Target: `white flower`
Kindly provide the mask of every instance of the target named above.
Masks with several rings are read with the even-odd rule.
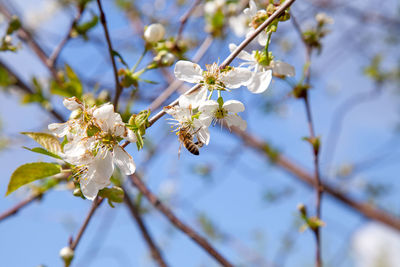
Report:
[[[261,93],[267,90],[272,79],[272,74],[279,76],[295,76],[295,71],[294,67],[289,64],[284,62],[271,60],[268,66],[261,64],[258,59],[259,54],[258,51],[254,51],[250,54],[243,50],[236,56],[246,62],[241,63],[239,66],[242,67],[246,66],[248,69],[254,71],[251,79],[247,86],[250,91],[254,93]],[[236,45],[231,43],[229,46],[230,51],[233,52],[237,47]]]
[[[83,103],[79,101],[75,96],[70,98],[65,98],[63,101],[64,106],[71,111],[72,111],[71,115],[71,119],[64,123],[53,123],[48,125],[48,129],[55,135],[60,138],[67,136],[67,140],[72,140],[73,137],[83,134],[86,130],[86,124],[83,119],[83,116],[76,116],[81,114],[85,111],[87,112]]]
[[[164,38],[165,33],[165,29],[163,25],[158,23],[154,24],[152,24],[148,26],[144,32],[144,39],[148,42],[150,43],[154,43],[160,41]]]
[[[225,70],[221,70],[215,62],[211,65],[206,65],[206,69],[204,72],[199,65],[188,61],[181,60],[176,63],[174,71],[176,77],[181,80],[191,83],[203,84],[201,91],[208,89],[209,91],[218,90],[235,89],[248,83],[252,75],[250,71],[244,68],[229,68]]]
[[[250,21],[247,15],[245,14],[241,14],[237,16],[233,16],[229,18],[229,25],[230,27],[233,31],[236,36],[239,37],[245,36],[250,29],[249,27],[249,23]]]
[[[211,1],[207,1],[204,5],[204,12],[211,15],[216,13],[218,9],[222,9],[225,5],[225,0],[215,0]]]
[[[317,13],[315,17],[316,21],[320,24],[332,24],[334,23],[334,19],[326,14],[327,13],[319,12],[321,13]]]
[[[204,92],[207,93],[205,90],[188,96],[184,95],[180,96],[178,105],[171,107],[165,107],[164,109],[167,113],[173,117],[175,122],[171,124],[173,124],[178,132],[182,127],[188,130],[191,135],[196,135],[198,140],[204,144],[208,145],[210,140],[210,134],[208,128],[211,123],[212,119],[211,117],[203,114],[199,114],[198,116],[193,116],[195,115],[193,111],[198,108],[205,99],[203,98]]]
[[[232,126],[239,127],[243,132],[247,126],[246,120],[245,122],[241,117],[237,115],[238,112],[242,112],[245,110],[244,105],[240,101],[234,100],[229,100],[224,102],[222,106],[216,101],[212,100],[208,100],[201,105],[199,109],[202,113],[208,115],[216,122],[220,123],[221,125],[225,122],[229,129]]]
[[[356,232],[353,238],[352,245],[355,256],[355,266],[362,267],[367,267],[384,266],[391,267],[400,266],[400,234],[386,226],[375,222],[371,222],[364,226]]]
[[[58,137],[67,136],[68,142],[64,145],[63,152],[59,154],[66,162],[74,165],[73,170],[74,175],[79,181],[83,195],[88,199],[92,200],[97,196],[98,191],[106,187],[110,184],[110,178],[114,170],[116,164],[125,175],[129,175],[135,172],[135,164],[132,157],[118,144],[123,138],[131,142],[136,142],[135,134],[131,130],[127,128],[120,115],[114,112],[114,106],[108,103],[101,106],[88,108],[76,98],[64,99],[64,105],[73,112],[79,111],[74,117],[65,123],[49,125],[49,129]]]
[[[243,12],[245,16],[232,22],[234,27],[243,28],[243,25],[240,25],[240,23],[247,22],[247,26],[246,37],[249,37],[268,17],[268,13],[264,10],[258,10],[256,5],[254,1],[250,0],[249,5],[250,6],[243,11]],[[267,42],[268,38],[267,32],[266,31],[262,31],[257,37],[257,41],[261,46],[265,46]]]

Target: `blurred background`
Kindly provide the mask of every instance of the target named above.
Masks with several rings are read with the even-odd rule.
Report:
[[[261,153],[235,134],[216,126],[212,128],[210,145],[202,148],[197,158],[184,149],[178,159],[179,142],[164,117],[147,130],[144,150],[138,152],[135,145],[128,145],[127,150],[134,158],[140,175],[152,191],[184,221],[200,232],[225,256],[237,266],[314,266],[315,240],[311,230],[299,231],[303,223],[297,209],[298,203],[304,203],[310,213],[314,213],[315,193],[313,188],[276,162],[274,155],[282,155],[311,174],[314,168],[312,150],[303,137],[309,136],[304,103],[292,95],[293,87],[300,81],[305,61],[305,47],[293,22],[293,17],[303,32],[314,31],[317,24],[315,16],[322,12],[333,19],[334,23],[325,25],[324,37],[319,40],[320,49],[312,54],[309,97],[317,135],[321,137],[320,169],[323,182],[354,201],[378,208],[400,220],[399,142],[400,26],[400,6],[398,1],[297,0],[291,8],[292,20],[279,23],[277,32],[273,34],[270,49],[277,59],[295,66],[297,76],[285,79],[274,78],[270,87],[264,94],[254,95],[244,88],[232,91],[229,97],[244,102],[246,109],[242,116],[249,124],[246,132],[269,145],[268,153]],[[12,172],[23,163],[49,160],[43,156],[26,151],[22,146],[33,147],[35,142],[18,132],[47,131],[47,125],[58,120],[48,112],[54,109],[68,119],[69,111],[62,106],[63,95],[52,85],[58,74],[70,66],[80,81],[83,98],[93,101],[108,101],[114,94],[114,77],[104,33],[98,18],[99,12],[96,1],[88,1],[83,11],[79,9],[79,0],[0,0],[0,35],[3,39],[0,54],[0,148],[0,192],[5,193]],[[133,67],[144,51],[143,29],[146,24],[161,23],[166,28],[166,40],[179,40],[174,47],[174,60],[198,58],[201,66],[224,60],[229,54],[229,43],[239,44],[243,39],[232,27],[232,18],[240,16],[248,1],[164,1],[102,0],[113,45],[129,67]],[[75,236],[92,203],[72,195],[72,191],[66,184],[61,184],[14,215],[0,222],[2,266],[63,266],[58,251],[68,245],[69,236]],[[322,205],[322,251],[324,266],[400,266],[400,230],[370,219],[336,197],[324,193]],[[96,213],[80,243],[72,266],[156,266],[129,211],[123,203],[112,208],[105,202]],[[142,200],[142,217],[170,266],[219,266],[215,261],[147,202]],[[147,108],[174,80],[172,63],[149,71],[141,76],[152,83],[143,81],[124,89],[119,107],[124,118]],[[32,187],[27,186],[0,200],[0,212],[6,211],[32,194]],[[11,15],[17,15],[27,36],[20,36],[20,29],[5,37]],[[66,36],[67,40],[56,62],[44,64],[37,47],[49,58]],[[161,62],[160,49],[154,48],[145,55],[138,68],[143,68],[150,62]],[[163,107],[175,99],[191,85],[178,85],[178,89],[162,103]],[[127,194],[135,198],[139,192],[126,180]],[[191,11],[179,36],[182,17]],[[257,43],[253,43],[245,50],[260,49]],[[268,1],[258,1],[257,5],[264,9]],[[118,69],[126,67],[119,60]],[[232,65],[237,66],[241,61],[235,60]]]

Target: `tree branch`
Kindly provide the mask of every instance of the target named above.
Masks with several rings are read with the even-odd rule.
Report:
[[[90,221],[93,216],[94,213],[103,200],[103,198],[96,197],[95,201],[94,199],[91,208],[80,229],[75,239],[72,240],[71,238],[70,242],[70,248],[73,250],[75,250],[79,243]]]
[[[152,258],[157,262],[159,266],[163,267],[167,267],[168,266],[163,258],[163,257],[159,249],[154,242],[143,220],[139,211],[129,196],[125,192],[124,200],[128,208],[135,220],[139,228],[141,233],[149,248],[150,249]],[[125,189],[123,190],[127,192]]]
[[[274,156],[268,152],[269,144],[248,133],[242,131],[234,127],[231,127],[232,132],[242,139],[248,146],[253,148],[261,153],[271,160],[275,164],[292,176],[312,187],[317,188],[314,175],[311,174],[288,158],[281,154]],[[378,221],[396,230],[400,231],[400,218],[394,216],[367,203],[363,203],[355,200],[347,196],[333,186],[329,185],[328,183],[322,182],[322,187],[324,188],[324,192],[330,195],[344,204],[366,217],[373,220]]]
[[[71,23],[71,24],[67,33],[63,39],[61,41],[57,47],[56,47],[51,55],[48,60],[49,61],[49,65],[53,68],[55,65],[57,60],[63,49],[71,38],[71,34],[74,28],[79,21],[82,15],[84,10],[83,6],[80,6],[79,5],[77,14]]]
[[[42,196],[42,194],[37,194],[39,195],[33,195],[26,199],[22,201],[16,205],[12,208],[0,214],[0,222],[9,217],[13,215],[16,215],[19,211],[21,209],[25,207],[29,204],[36,200],[40,200]]]
[[[114,103],[114,110],[117,110],[119,98],[121,94],[123,89],[120,83],[119,82],[118,76],[118,72],[114,56],[114,51],[112,45],[111,40],[107,26],[107,23],[105,15],[102,7],[101,0],[97,0],[98,8],[99,6],[100,16],[100,20],[103,27],[105,36],[107,43],[110,56],[112,64],[114,75],[116,90],[113,105]]]
[[[226,266],[233,267],[233,265],[228,261],[204,238],[174,215],[172,211],[167,207],[151,192],[137,175],[135,174],[129,176],[134,186],[138,188],[138,189],[147,199],[151,204],[168,218],[170,222],[193,240],[207,252],[219,262],[222,266]]]
[[[34,94],[34,91],[8,66],[4,63],[5,62],[0,61],[0,67],[5,69],[8,73],[8,74],[14,78],[16,82],[13,86],[16,86],[22,93],[29,94]],[[62,115],[53,108],[52,107],[46,108],[41,105],[40,105],[43,109],[47,111],[56,119],[61,122],[65,121]]]

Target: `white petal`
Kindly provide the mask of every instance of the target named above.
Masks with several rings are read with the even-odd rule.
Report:
[[[238,56],[237,57],[243,60],[248,61],[255,61],[251,54],[250,54],[247,52],[243,50],[238,54]],[[231,53],[236,50],[237,46],[235,44],[231,43],[230,42],[229,47]]]
[[[248,25],[248,18],[245,14],[241,14],[238,16],[234,16],[229,18],[229,25],[237,37],[241,37],[245,35],[247,32],[249,28]]]
[[[92,200],[98,195],[98,191],[106,187],[110,184],[110,178],[114,170],[112,157],[110,152],[108,150],[104,152],[99,152],[94,161],[88,166],[88,170],[85,176],[81,177],[80,182],[82,192],[85,197]]]
[[[250,0],[249,4],[249,8],[247,8],[243,11],[247,16],[252,17],[255,15],[256,15],[257,11],[257,7],[254,1],[255,0]]]
[[[237,127],[243,131],[247,128],[247,122],[240,117],[240,116],[233,114],[229,114],[225,117],[225,121],[227,122],[229,129],[232,125],[233,126]]]
[[[223,73],[221,78],[220,79],[225,85],[228,88],[233,89],[238,88],[243,85],[246,85],[249,81],[252,76],[252,72],[247,69],[243,68],[235,68],[231,70]]]
[[[258,94],[263,92],[267,90],[270,84],[272,77],[272,71],[270,70],[266,70],[268,71],[254,73],[253,76],[250,81],[247,85],[248,89],[253,93]]]
[[[215,13],[218,7],[217,6],[215,2],[213,1],[209,1],[204,4],[204,12],[207,14],[211,14],[211,15]]]
[[[174,73],[177,79],[185,81],[191,83],[198,83],[203,79],[202,75],[203,71],[199,65],[191,62],[190,61],[186,61],[180,60],[175,65]]]
[[[200,114],[199,119],[198,119],[203,127],[209,127],[211,125],[213,118],[213,116],[208,115],[204,114]]]
[[[200,142],[205,143],[203,144],[208,145],[210,140],[210,135],[209,131],[207,127],[203,127],[197,132],[197,136]]]
[[[76,97],[72,97],[70,98],[65,98],[63,101],[63,105],[68,109],[72,111],[76,110],[77,109],[82,108],[82,105]]]
[[[97,195],[99,190],[100,190],[97,184],[93,182],[90,182],[90,181],[86,174],[85,176],[84,176],[80,178],[80,182],[81,190],[86,199],[93,201]]]
[[[291,77],[295,76],[295,70],[293,66],[287,63],[279,61],[275,61],[273,65],[273,69],[274,74],[282,75]]]
[[[228,100],[223,104],[223,108],[227,110],[228,112],[235,113],[242,112],[246,109],[245,108],[242,102],[235,100]]]
[[[128,129],[127,130],[127,135],[125,137],[126,140],[132,143],[135,143],[137,140],[136,136],[132,130]]]
[[[266,32],[264,31],[263,31],[258,35],[257,39],[258,43],[262,46],[265,46],[266,45],[268,40],[268,36]]]
[[[95,109],[94,113],[93,111],[93,116],[97,119],[102,130],[107,132],[115,129],[113,129],[115,124],[118,123],[122,123],[122,119],[118,113],[114,113],[114,107],[111,103],[107,103]]]
[[[135,164],[132,157],[121,147],[117,145],[118,146],[114,146],[114,152],[113,150],[114,156],[114,162],[121,170],[125,175],[129,175],[134,173],[136,168]]]
[[[190,108],[194,109],[198,107],[207,99],[207,89],[203,87],[201,89],[197,91],[190,94],[181,95],[179,98],[179,106],[185,108]]]
[[[215,111],[219,106],[218,102],[214,100],[209,100],[207,101],[206,101],[200,105],[199,110],[201,112],[210,115],[214,113]]]
[[[69,127],[68,123],[53,123],[49,125],[48,124],[48,129],[55,135],[58,137],[62,137],[66,135],[68,132],[69,131]]]

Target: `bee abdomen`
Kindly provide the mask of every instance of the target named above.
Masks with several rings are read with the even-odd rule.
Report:
[[[199,155],[199,151],[198,147],[193,141],[189,140],[185,140],[184,145],[187,150],[191,153],[195,155]]]

